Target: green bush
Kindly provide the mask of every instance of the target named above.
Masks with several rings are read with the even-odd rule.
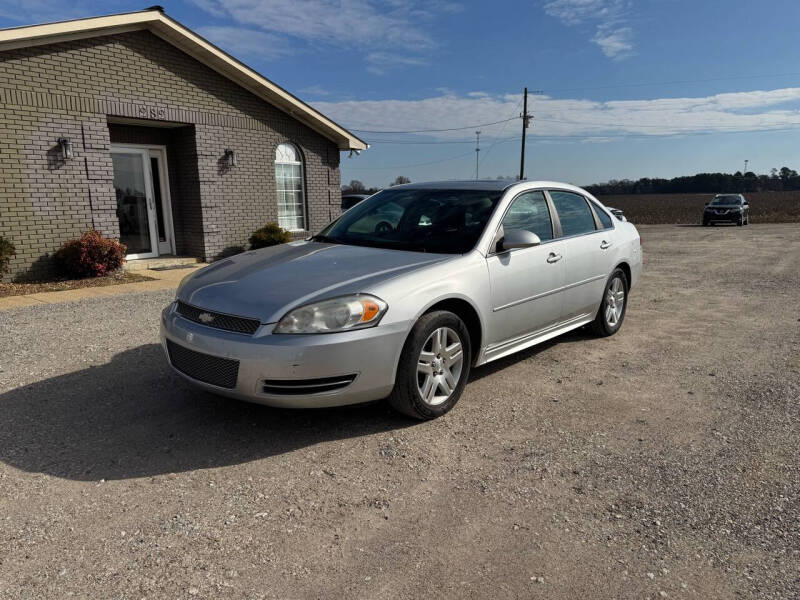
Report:
[[[0,236],[0,277],[6,274],[11,257],[15,255],[15,246],[11,242]]]
[[[76,278],[97,277],[109,274],[121,268],[125,260],[126,246],[117,241],[103,237],[98,231],[91,229],[86,232],[79,238],[67,241],[54,255],[55,262],[65,275]]]
[[[252,249],[257,249],[285,243],[289,242],[292,238],[290,233],[275,223],[269,223],[254,232],[249,239],[249,243]]]

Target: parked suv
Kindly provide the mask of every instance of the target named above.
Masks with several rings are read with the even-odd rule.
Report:
[[[708,226],[720,222],[731,223],[735,223],[740,226],[749,224],[749,204],[742,194],[717,194],[712,201],[705,206],[702,221],[703,226]]]

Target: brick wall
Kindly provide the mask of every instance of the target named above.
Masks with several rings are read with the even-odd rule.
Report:
[[[111,237],[119,237],[110,150],[110,142],[151,143],[161,139],[167,147],[177,251],[211,260],[243,247],[251,231],[267,222],[278,220],[274,165],[275,148],[287,140],[299,147],[305,159],[307,214],[310,229],[317,230],[339,213],[339,151],[334,143],[150,33],[142,31],[0,52],[0,160],[3,176],[0,180],[0,234],[15,243],[18,255],[11,262],[11,276],[37,278],[48,274],[49,256],[64,241],[93,226]],[[72,140],[75,157],[66,163],[60,159],[56,140],[63,135]],[[226,169],[222,159],[226,147],[237,151],[238,167]],[[149,120],[186,125],[175,129],[143,128]],[[107,123],[122,118],[139,120],[136,128]]]

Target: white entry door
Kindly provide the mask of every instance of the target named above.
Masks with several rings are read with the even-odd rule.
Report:
[[[164,147],[151,147],[112,145],[111,151],[121,242],[127,246],[127,259],[150,258],[175,252],[166,164],[166,153]]]

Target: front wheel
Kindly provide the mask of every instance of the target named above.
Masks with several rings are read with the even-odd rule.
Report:
[[[621,326],[626,312],[628,285],[627,277],[622,269],[617,268],[611,274],[605,287],[602,301],[592,326],[592,330],[598,335],[603,337],[615,334]]]
[[[436,311],[424,314],[411,330],[400,357],[394,388],[388,399],[389,404],[397,411],[420,420],[429,420],[445,414],[455,405],[463,391],[469,375],[471,360],[471,344],[466,326],[458,316],[448,311]]]

